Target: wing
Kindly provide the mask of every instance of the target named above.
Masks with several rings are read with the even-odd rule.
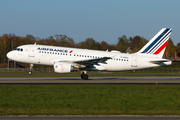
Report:
[[[92,67],[94,65],[99,65],[99,63],[102,63],[107,64],[106,61],[112,58],[110,57],[103,57],[101,58],[91,59],[85,60],[73,61],[71,62],[75,63],[86,66],[86,67],[89,66],[90,67],[91,66]]]
[[[100,66],[99,63],[107,64],[106,61],[115,57],[103,57],[101,58],[88,59],[84,60],[58,60],[60,59],[53,60],[53,64],[54,64],[58,62],[69,63],[73,65],[74,67],[79,68],[94,68],[94,65],[99,66]]]

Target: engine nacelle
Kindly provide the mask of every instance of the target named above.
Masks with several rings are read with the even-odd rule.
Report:
[[[61,73],[67,73],[71,72],[72,66],[72,65],[68,63],[58,62],[59,63],[55,63],[54,66],[54,72]]]

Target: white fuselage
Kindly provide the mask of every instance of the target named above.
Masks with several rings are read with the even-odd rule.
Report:
[[[54,65],[54,62],[59,61],[57,62],[66,61],[72,62],[72,63],[76,68],[76,64],[73,64],[74,61],[81,61],[95,59],[105,57],[109,57],[113,58],[106,61],[107,62],[98,63],[98,65],[94,65],[95,69],[91,69],[94,70],[117,71],[121,71],[132,70],[148,68],[161,66],[162,65],[168,65],[172,63],[170,62],[164,62],[160,64],[156,64],[149,62],[157,57],[153,56],[135,54],[131,54],[121,53],[116,51],[112,52],[110,52],[95,50],[82,49],[65,47],[61,47],[42,45],[23,45],[18,47],[19,50],[14,50],[9,52],[7,55],[8,58],[18,62],[34,64],[43,65]]]

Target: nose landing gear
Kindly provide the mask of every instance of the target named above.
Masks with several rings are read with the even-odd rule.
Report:
[[[33,64],[30,64],[30,69],[29,67],[30,71],[29,69],[28,73],[30,76],[32,74],[32,70]]]

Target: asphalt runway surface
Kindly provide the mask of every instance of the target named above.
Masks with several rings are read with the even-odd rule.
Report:
[[[91,77],[87,80],[83,80],[79,77],[20,77],[14,78],[8,77],[10,78],[0,78],[0,84],[180,84],[180,77]]]

